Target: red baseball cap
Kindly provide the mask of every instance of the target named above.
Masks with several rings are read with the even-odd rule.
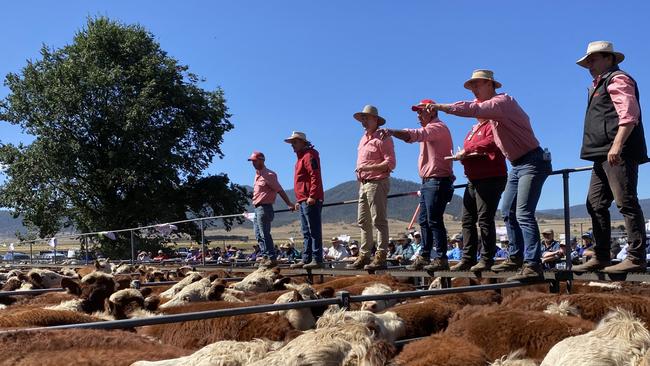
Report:
[[[248,161],[265,160],[265,157],[263,153],[262,152],[254,151],[248,159]]]
[[[415,105],[414,105],[411,107],[412,111],[419,111],[423,109],[428,104],[435,104],[435,101],[434,101],[430,99],[424,99],[420,101],[419,104]]]

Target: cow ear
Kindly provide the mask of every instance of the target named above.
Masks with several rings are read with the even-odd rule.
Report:
[[[154,290],[150,287],[146,287],[139,289],[139,290],[143,297],[146,297],[150,295],[153,291]]]
[[[116,309],[117,305],[110,301],[107,297],[104,301],[104,307],[105,311],[109,314],[114,315],[116,314]]]
[[[72,279],[64,277],[61,281],[61,287],[67,290],[70,294],[77,295],[77,296],[81,295],[81,288],[78,282]]]
[[[95,259],[94,263],[94,267],[97,269],[101,268],[101,265],[97,259]]]
[[[157,295],[153,295],[146,298],[145,297],[143,309],[150,311],[155,311],[157,310],[161,300],[160,299]]]
[[[219,278],[220,278],[219,273],[210,273],[208,279],[209,277],[210,282],[211,282]]]
[[[211,286],[207,297],[209,301],[216,301],[220,300],[223,293],[224,293],[225,289],[226,288],[224,283],[220,281]]]
[[[272,267],[272,272],[276,274],[276,275],[280,275],[280,269],[278,267],[274,267],[273,269]]]
[[[273,289],[276,290],[285,290],[286,288],[286,284],[290,283],[291,279],[289,277],[285,277],[283,278],[277,279],[273,284]]]
[[[302,300],[302,296],[300,294],[297,290],[293,290],[292,296],[292,300],[291,298],[290,302],[298,302]]]
[[[333,298],[335,295],[335,289],[331,287],[328,286],[320,290],[317,294],[319,298]]]

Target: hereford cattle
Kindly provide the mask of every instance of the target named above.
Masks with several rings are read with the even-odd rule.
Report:
[[[77,329],[73,330],[55,330],[6,334],[0,334],[0,348],[2,352],[1,365],[47,366],[90,365],[117,366],[125,366],[142,359],[152,360],[173,358],[186,355],[191,351],[167,345],[163,346],[158,342],[131,332],[116,330],[111,331]]]
[[[593,323],[580,318],[546,314],[541,312],[512,309],[502,306],[467,306],[455,313],[444,333],[464,338],[482,348],[486,353],[489,359],[496,359],[506,355],[513,350],[524,349],[526,356],[536,360],[541,360],[554,344],[567,337],[585,333],[593,329]]]
[[[300,333],[290,323],[284,315],[263,313],[207,319],[199,321],[191,321],[178,323],[154,325],[137,328],[138,333],[159,339],[163,343],[196,350],[214,342],[227,340],[250,341],[254,339],[261,338],[277,341],[281,341],[293,338]],[[176,314],[257,305],[249,303],[228,303],[220,301],[213,302],[202,302],[186,304],[164,310],[164,314]]]
[[[423,339],[406,344],[394,360],[395,366],[425,366],[434,365],[457,366],[485,366],[489,360],[482,349],[464,339],[444,334],[436,334]]]
[[[361,303],[361,310],[365,310],[373,312],[377,312],[393,306],[400,301],[397,299],[389,299],[387,300],[377,300],[365,301]],[[380,283],[374,283],[367,287],[362,291],[361,295],[370,295],[387,294],[400,291],[394,291],[387,285]]]
[[[331,287],[336,291],[346,290],[354,294],[360,294],[363,289],[370,283],[381,283],[387,285],[395,290],[406,291],[414,290],[413,286],[399,281],[395,277],[388,275],[362,275],[350,277],[337,278],[323,283],[314,285],[317,290],[327,287]],[[356,287],[360,285],[366,285],[359,288],[359,292],[355,293],[347,289],[345,289],[354,286]]]
[[[319,307],[307,307],[273,312],[285,317],[295,329],[303,331],[313,328],[316,323],[317,318],[327,309],[327,306],[321,306]],[[305,300],[315,300],[334,296],[334,291],[330,288],[326,288],[317,293],[314,288],[307,284],[287,284],[287,288],[292,290],[280,296],[276,299],[275,304],[293,302],[297,302]]]
[[[159,294],[162,299],[170,299],[172,298],[185,287],[190,284],[201,280],[204,277],[200,273],[196,272],[188,272],[185,278],[184,278],[167,290]]]
[[[606,365],[618,366],[629,365],[638,365],[650,347],[650,334],[642,321],[629,311],[618,308],[609,313],[601,320],[596,328],[588,333],[567,338],[554,345],[544,359],[541,366],[571,366]]]
[[[602,293],[591,293],[564,295],[529,293],[521,293],[520,296],[504,298],[503,305],[513,308],[540,311],[546,308],[550,304],[562,301],[568,301],[569,304],[577,308],[582,318],[596,322],[602,318],[612,309],[620,307],[634,313],[647,324],[650,324],[650,302],[648,298],[644,296]]]
[[[11,312],[7,311],[0,312],[0,328],[13,328],[36,327],[41,327],[70,324],[76,324],[100,321],[103,320],[97,317],[75,311],[58,310],[35,308],[29,309],[15,309]]]
[[[185,303],[203,301],[214,301],[222,299],[226,286],[224,282],[220,280],[211,281],[210,278],[204,278],[186,286],[178,292],[168,301],[159,306],[160,309],[167,309],[173,307],[179,306]]]
[[[141,361],[133,363],[131,366],[172,366],[181,365],[204,366],[214,365],[243,366],[248,365],[265,357],[268,352],[273,351],[281,347],[285,343],[259,339],[247,342],[231,341],[221,341],[213,343],[204,347],[190,355],[178,358],[158,361]]]
[[[259,292],[265,292],[275,290],[280,290],[285,288],[284,285],[290,282],[290,278],[286,277],[282,277],[278,268],[271,268],[271,269],[260,267],[255,271],[247,275],[242,281],[231,284],[230,287],[236,290],[242,291]]]
[[[280,349],[270,352],[262,359],[249,365],[254,366],[274,366],[297,365],[323,366],[338,365],[354,365],[381,366],[386,365],[395,353],[395,348],[385,340],[378,337],[379,333],[376,328],[369,327],[368,324],[351,320],[307,331],[289,342]]]

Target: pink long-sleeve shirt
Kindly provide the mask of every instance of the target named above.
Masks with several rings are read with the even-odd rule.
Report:
[[[638,124],[640,117],[640,112],[639,103],[636,97],[635,88],[635,83],[629,76],[622,74],[618,74],[613,77],[607,87],[607,90],[613,103],[619,117],[619,125],[633,124],[634,125]],[[600,80],[600,76],[594,80],[594,88]]]
[[[451,135],[449,129],[440,119],[436,118],[423,127],[416,129],[404,129],[409,135],[409,143],[420,142],[420,152],[418,162],[419,174],[421,178],[436,177],[440,178],[453,176],[452,160],[445,160],[443,157],[453,155],[453,147]]]
[[[389,176],[391,171],[395,169],[396,165],[396,160],[395,156],[393,138],[389,137],[382,140],[378,131],[376,131],[370,135],[366,133],[361,137],[358,147],[357,169],[363,166],[378,164],[388,161],[389,170],[383,171],[369,171],[357,172],[357,178],[359,181],[366,180],[377,180],[385,178]]]
[[[451,104],[448,113],[465,117],[474,117],[480,120],[487,119],[492,124],[495,143],[506,157],[509,161],[514,161],[540,145],[533,132],[528,115],[523,110],[519,105],[514,98],[504,93],[496,95],[490,99],[482,102],[475,100],[471,102],[467,101],[462,101]]]

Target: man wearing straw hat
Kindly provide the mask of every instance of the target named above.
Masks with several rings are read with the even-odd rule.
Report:
[[[423,241],[422,250],[416,257],[413,263],[405,268],[412,270],[440,271],[449,269],[447,257],[447,233],[444,223],[443,215],[446,207],[453,195],[453,179],[452,160],[445,159],[453,149],[452,139],[449,129],[438,117],[437,111],[425,111],[425,106],[435,102],[429,99],[424,99],[418,104],[411,107],[412,111],[417,112],[418,118],[421,128],[398,130],[387,129],[388,134],[409,143],[419,142],[420,150],[418,162],[419,174],[422,180],[420,191],[419,216],[418,220],[421,228],[421,237]],[[433,262],[429,260],[434,256]]]
[[[535,216],[536,207],[545,181],[551,170],[550,155],[543,151],[532,129],[529,118],[513,97],[503,93],[497,94],[495,90],[502,86],[494,77],[493,71],[488,70],[475,70],[470,79],[463,84],[465,88],[471,90],[475,97],[474,101],[462,101],[451,104],[429,104],[426,109],[437,110],[464,117],[473,117],[479,120],[488,120],[493,129],[494,141],[506,158],[511,162],[512,168],[509,173],[503,198],[502,212],[510,240],[509,257],[501,264],[492,266],[493,271],[520,270],[517,275],[509,277],[508,280],[534,281],[543,279],[543,271],[541,263],[541,246],[539,229]]]
[[[605,41],[589,42],[586,55],[577,61],[578,65],[588,69],[594,81],[590,89],[585,121],[581,158],[594,162],[587,198],[587,208],[592,220],[595,243],[595,256],[585,263],[571,268],[577,272],[600,270],[611,273],[621,273],[645,271],[647,266],[646,259],[646,242],[643,212],[640,207],[637,196],[638,166],[648,161],[647,150],[642,122],[637,84],[631,76],[619,69],[618,64],[624,60],[624,54],[615,51],[612,43]],[[610,266],[611,221],[609,211],[613,200],[624,218],[629,245],[628,256],[619,264]]]
[[[293,131],[292,135],[284,141],[290,144],[297,155],[294,174],[294,190],[296,198],[296,208],[300,213],[302,233],[304,238],[303,243],[302,261],[295,263],[290,267],[295,268],[315,269],[323,267],[323,256],[321,214],[324,196],[324,192],[322,183],[319,153],[307,139],[304,132]]]
[[[361,112],[354,113],[353,117],[362,124],[365,131],[359,142],[357,162],[355,171],[359,182],[358,224],[361,229],[361,245],[359,257],[352,263],[346,266],[347,269],[359,269],[374,270],[387,268],[386,260],[388,247],[389,233],[387,217],[387,198],[390,187],[390,172],[396,168],[396,162],[393,142],[391,137],[382,139],[378,128],[386,122],[384,118],[379,115],[377,108],[371,105],[366,105]],[[373,232],[374,228],[379,232],[377,240],[378,247],[372,262],[370,264],[370,255],[373,245]]]
[[[252,164],[256,171],[253,190],[253,205],[255,209],[254,228],[254,232],[260,249],[260,253],[264,258],[259,265],[269,267],[273,267],[277,265],[276,256],[273,240],[271,234],[271,226],[274,216],[274,212],[273,205],[278,193],[290,209],[293,211],[295,206],[288,197],[278,181],[276,173],[272,171],[265,166],[265,157],[262,152],[254,151],[248,159]]]

